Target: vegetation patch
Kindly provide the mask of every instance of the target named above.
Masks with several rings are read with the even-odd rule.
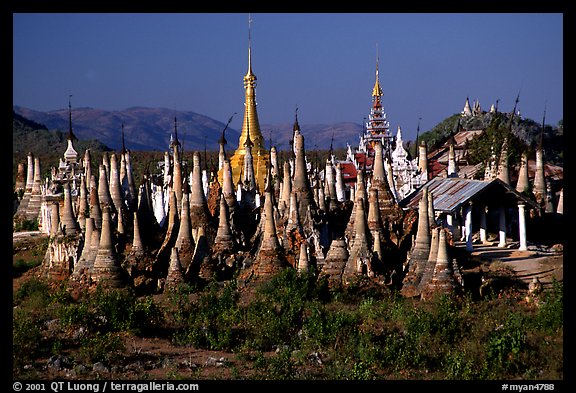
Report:
[[[72,364],[91,370],[92,364],[101,363],[109,369],[119,370],[117,377],[146,378],[152,368],[161,378],[175,375],[213,378],[288,379],[368,380],[375,379],[563,379],[563,285],[557,282],[535,302],[526,303],[524,291],[511,292],[499,297],[480,299],[439,296],[426,301],[405,298],[385,288],[357,291],[371,296],[356,295],[347,289],[329,290],[313,276],[286,269],[249,294],[239,290],[233,281],[222,283],[214,282],[202,289],[185,286],[170,294],[139,297],[132,291],[100,288],[75,298],[69,295],[65,285],[55,286],[38,279],[28,279],[14,294],[14,376],[20,378],[43,376],[42,366],[50,356],[66,354]],[[183,359],[179,362],[167,361],[142,350],[126,352],[127,344],[136,340],[164,340],[170,351],[180,353]],[[191,353],[206,354],[204,358],[195,362],[188,358]]]

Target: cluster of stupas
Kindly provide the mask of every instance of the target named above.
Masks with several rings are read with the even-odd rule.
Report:
[[[74,148],[71,115],[68,148],[57,170],[53,170],[51,181],[41,182],[39,161],[29,154],[26,182],[19,181],[25,192],[19,208],[20,213],[39,220],[41,229],[50,235],[49,247],[41,269],[44,275],[85,286],[106,285],[114,287],[132,286],[141,293],[155,293],[173,290],[183,283],[201,284],[213,280],[223,281],[235,279],[244,285],[267,279],[283,269],[293,269],[326,277],[331,286],[347,285],[362,277],[399,290],[404,296],[430,298],[436,293],[460,294],[464,285],[458,262],[453,256],[454,236],[435,215],[433,199],[443,195],[432,195],[424,184],[417,210],[400,208],[384,133],[374,132],[370,140],[370,170],[366,171],[366,163],[358,165],[354,184],[344,184],[341,165],[330,156],[322,169],[314,168],[307,161],[304,135],[295,116],[291,155],[285,162],[278,162],[275,146],[265,149],[256,111],[255,83],[249,46],[249,67],[243,83],[246,90],[245,113],[238,149],[228,158],[224,130],[220,139],[218,173],[207,174],[198,152],[184,154],[178,140],[176,118],[160,174],[144,173],[138,187],[134,180],[129,151],[124,148],[123,128],[121,153],[104,154],[94,173],[89,149],[81,162]],[[427,176],[425,145],[420,151],[418,176]],[[377,75],[374,107],[379,114],[382,93]],[[18,173],[23,177],[23,164]]]

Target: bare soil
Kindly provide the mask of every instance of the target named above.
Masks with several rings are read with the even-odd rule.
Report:
[[[109,368],[105,371],[97,372],[87,368],[80,369],[72,367],[57,369],[47,367],[49,359],[37,359],[34,368],[38,369],[38,365],[43,364],[41,375],[32,375],[31,378],[54,379],[92,379],[96,378],[129,380],[138,379],[164,380],[171,379],[213,380],[262,379],[261,371],[254,368],[254,362],[248,353],[235,353],[198,349],[191,346],[176,345],[169,338],[163,337],[146,338],[127,334],[123,338],[125,350],[125,358],[120,366]],[[488,271],[505,270],[510,272],[527,286],[533,277],[538,277],[546,289],[555,281],[563,282],[563,254],[537,251],[519,251],[515,249],[500,249],[493,245],[475,245],[475,250],[470,256],[469,264],[463,272],[470,274],[480,271]],[[21,233],[13,237],[13,263],[19,260],[25,261],[42,258],[41,252],[46,236],[38,233]],[[13,278],[13,289],[17,289],[22,281],[30,278],[38,268],[33,266],[24,272],[15,271]],[[274,356],[275,352],[265,352],[264,357]],[[311,364],[309,369],[313,370],[315,366]]]

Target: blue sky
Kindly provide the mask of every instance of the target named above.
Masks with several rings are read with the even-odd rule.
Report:
[[[546,104],[548,124],[556,125],[563,115],[563,15],[559,13],[407,13],[378,14],[354,13],[254,13],[251,31],[253,70],[258,79],[256,94],[260,124],[292,122],[296,105],[300,123],[362,122],[369,113],[374,80],[377,46],[384,107],[393,132],[401,125],[404,139],[414,139],[419,118],[421,132],[428,130],[445,118],[462,110],[466,98],[477,99],[486,111],[499,98],[499,111],[510,111],[519,91],[521,115],[540,122]],[[72,93],[72,106],[116,110],[137,106],[160,107],[198,112],[225,123],[233,112],[243,113],[244,92],[242,79],[247,69],[248,13],[131,14],[91,13],[13,14],[13,103],[41,111],[65,108]],[[240,130],[242,115],[236,115],[230,126]]]

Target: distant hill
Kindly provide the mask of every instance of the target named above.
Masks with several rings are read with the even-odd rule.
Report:
[[[32,152],[37,156],[48,155],[56,153],[61,155],[67,149],[67,132],[59,131],[49,131],[46,125],[38,123],[13,112],[13,157],[27,156],[28,152]],[[79,154],[89,148],[93,151],[107,151],[111,150],[108,146],[95,139],[79,139],[73,143]]]
[[[110,111],[91,108],[74,108],[72,114],[73,131],[79,139],[96,139],[116,150],[121,149],[121,126],[124,122],[125,143],[126,147],[131,150],[162,151],[168,149],[171,134],[174,129],[174,117],[177,116],[178,138],[183,143],[185,151],[198,150],[203,150],[206,136],[206,143],[209,149],[217,150],[217,143],[225,124],[205,116],[189,111],[175,111],[170,109],[158,108],[133,107],[119,111]],[[69,130],[69,116],[68,109],[64,109],[46,112],[42,112],[14,105],[15,112],[33,121],[44,124],[51,130]],[[239,139],[239,131],[228,128],[226,134],[229,143],[232,144]]]
[[[341,122],[332,124],[300,124],[301,132],[304,137],[305,143],[305,148],[307,151],[316,150],[328,150],[333,136],[333,148],[345,148],[347,143],[354,147],[358,146],[359,136],[362,132],[362,125],[350,122]],[[288,150],[293,133],[293,123],[282,123],[280,124],[261,124],[262,133],[267,147],[271,130],[273,144],[280,150]]]
[[[28,152],[32,152],[37,157],[41,158],[41,163],[44,163],[43,171],[45,174],[49,172],[46,162],[57,163],[67,148],[67,131],[49,131],[47,126],[36,121],[31,120],[13,111],[13,175],[15,175],[17,164],[22,162],[26,164]],[[107,146],[98,140],[81,138],[76,135],[80,139],[74,142],[74,146],[77,152],[81,155],[88,148],[95,153],[112,150]]]
[[[125,143],[127,148],[132,150],[163,151],[168,148],[171,133],[174,129],[174,115],[177,119],[179,140],[183,142],[185,151],[204,151],[205,138],[208,150],[218,150],[217,142],[225,125],[209,117],[190,111],[175,111],[171,109],[156,108],[133,107],[119,111],[110,111],[91,108],[74,108],[72,114],[73,131],[79,139],[97,139],[114,150],[119,150],[121,146],[121,125],[124,121]],[[316,146],[320,149],[327,149],[334,134],[334,148],[345,147],[347,142],[354,146],[358,143],[358,135],[363,130],[360,124],[342,122],[334,124],[301,124],[301,131],[305,138],[306,150],[312,150]],[[67,131],[69,126],[68,109],[43,112],[15,105],[12,110],[32,121],[45,125],[50,130]],[[287,150],[292,136],[293,123],[284,123],[280,124],[262,124],[261,128],[267,148],[271,130],[274,145],[280,150]],[[237,146],[240,132],[229,127],[226,131],[227,151],[232,152]]]

